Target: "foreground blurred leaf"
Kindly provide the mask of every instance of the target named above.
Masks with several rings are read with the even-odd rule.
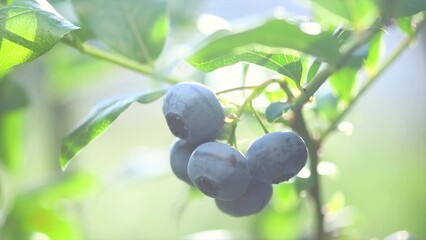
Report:
[[[134,102],[138,102],[142,104],[153,102],[165,94],[165,89],[150,93],[141,93],[122,96],[104,101],[94,108],[85,121],[63,139],[60,161],[61,168],[65,170],[72,158],[76,155],[88,144],[95,139],[107,129],[117,118],[125,110]]]
[[[96,186],[96,181],[92,176],[81,173],[69,175],[65,178],[57,179],[53,179],[52,183],[44,185],[40,187],[24,193],[17,196],[13,206],[7,217],[0,236],[1,239],[31,239],[82,239],[82,233],[79,227],[78,221],[73,221],[74,219],[69,215],[67,210],[70,206],[75,204],[75,200],[83,198]]]
[[[67,33],[78,28],[58,14],[46,0],[15,0],[12,4],[0,9],[0,70],[8,69],[16,65],[28,62],[40,56],[50,49]]]
[[[268,122],[272,122],[281,117],[283,113],[287,112],[291,107],[292,106],[291,103],[276,102],[272,102],[267,108],[265,112],[266,117]]]
[[[19,171],[23,158],[22,154],[23,150],[24,134],[24,115],[23,111],[15,111],[2,116],[0,114],[0,162],[0,166],[4,166],[8,171],[15,173]]]
[[[193,54],[188,60],[192,65],[202,70],[207,69],[216,69],[230,64],[220,59],[230,59],[233,55],[237,58],[241,51],[253,48],[259,46],[277,49],[282,53],[282,48],[291,49],[316,56],[330,63],[337,63],[339,57],[339,53],[337,41],[329,32],[323,32],[317,35],[310,35],[304,32],[296,25],[287,22],[283,20],[272,20],[258,27],[244,32],[231,34],[220,38],[214,37],[215,39]],[[209,66],[210,63],[215,63],[214,67]]]
[[[414,19],[410,16],[406,17],[400,18],[397,20],[397,23],[401,30],[405,32],[408,36],[413,36],[415,32],[415,31],[412,25],[412,19]]]
[[[380,8],[382,12],[382,14],[390,17],[397,18],[409,16],[426,10],[426,1],[422,0],[374,0]]]
[[[368,71],[371,73],[375,72],[375,70],[379,63],[382,56],[383,56],[384,52],[384,34],[383,32],[379,32],[370,42],[368,56],[365,60],[365,64]]]
[[[345,19],[349,23],[354,27],[358,29],[363,29],[369,26],[379,17],[377,7],[373,1],[369,0],[339,0],[335,1],[331,0],[313,0],[314,6],[320,6],[313,9],[319,18],[331,23],[335,26],[340,26]]]
[[[168,32],[169,22],[167,12],[167,0],[146,0],[142,1],[124,0],[117,1],[105,0],[71,0],[82,23],[86,27],[110,48],[127,57],[143,63],[152,63],[160,54],[163,48]]]

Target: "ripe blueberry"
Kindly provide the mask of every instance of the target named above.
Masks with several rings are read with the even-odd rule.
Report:
[[[171,168],[173,172],[176,176],[177,177],[183,181],[191,185],[193,185],[193,184],[189,178],[187,171],[188,162],[191,154],[197,146],[186,142],[182,140],[177,140],[173,145],[170,152],[170,162]]]
[[[238,198],[234,200],[229,201],[215,200],[216,204],[220,210],[229,215],[236,217],[240,217],[255,214],[259,212],[267,205],[271,198],[272,194],[272,188],[271,184],[266,183],[262,182],[252,179],[249,186],[243,195]]]
[[[180,83],[171,87],[168,91],[163,102],[163,112],[166,118],[167,123],[173,135],[192,144],[200,144],[209,141],[214,140],[219,133],[224,123],[224,113],[220,103],[214,93],[208,88],[200,84],[194,83]]]
[[[188,165],[188,175],[193,183],[205,194],[210,197],[222,200],[233,200],[241,196],[247,188],[250,182],[249,168],[248,167],[247,161],[243,154],[234,148],[226,144],[217,142],[209,142],[201,145],[195,149],[190,158]]]
[[[255,141],[249,148],[247,152],[247,158],[250,167],[251,175],[255,178],[266,183],[278,183],[286,181],[295,176],[303,167],[307,161],[307,151],[305,143],[299,136],[292,132],[273,132],[265,135]]]

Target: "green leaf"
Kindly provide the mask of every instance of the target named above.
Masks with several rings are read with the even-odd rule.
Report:
[[[319,96],[316,100],[315,112],[322,117],[327,120],[330,121],[334,120],[338,115],[339,114],[338,105],[338,101],[337,97],[333,94],[331,93],[327,93],[327,94]]]
[[[116,120],[118,116],[128,108],[132,103],[137,102],[144,104],[152,102],[156,100],[165,94],[165,89],[150,93],[142,93],[120,96],[103,102],[94,108],[85,121],[63,139],[60,161],[61,167],[64,171],[74,156],[76,156],[83,148],[100,135]]]
[[[272,123],[274,121],[282,116],[282,114],[286,112],[291,108],[292,104],[290,103],[277,102],[273,102],[267,107],[265,113],[267,121]]]
[[[321,19],[336,26],[342,25],[342,21],[345,21],[350,24],[357,29],[364,29],[368,27],[375,21],[378,16],[378,11],[377,7],[373,1],[369,0],[313,0],[314,6],[320,6],[313,9],[316,15]]]
[[[8,78],[4,79],[6,80],[0,81],[0,117],[1,117],[7,113],[24,107],[28,105],[29,101],[28,97],[25,91],[20,85]]]
[[[357,69],[351,68],[344,68],[333,74],[330,78],[330,83],[332,88],[335,92],[341,101],[342,101],[347,104],[352,100],[352,95],[356,80],[357,74]]]
[[[167,0],[146,0],[142,1],[124,0],[117,1],[105,0],[71,0],[84,27],[86,27],[110,48],[131,59],[144,63],[151,63],[158,58],[163,48],[168,33],[169,23],[169,18],[167,12]]]
[[[281,54],[277,54],[269,53],[254,48],[250,49],[239,50],[233,53],[216,58],[209,62],[205,62],[196,66],[197,68],[202,70],[208,72],[230,65],[240,62],[245,62],[255,64],[269,69],[281,74],[289,77],[298,83],[300,80],[302,71],[302,67],[299,56]]]
[[[422,0],[374,0],[381,10],[383,15],[390,17],[397,18],[409,16],[426,10],[426,1]]]
[[[12,4],[0,9],[0,71],[31,61],[42,55],[55,45],[57,41],[61,39],[67,33],[78,28],[58,14],[46,0],[33,1],[35,0],[15,0]]]
[[[4,80],[6,75],[11,71],[9,70],[0,70],[0,81]]]
[[[96,81],[102,81],[103,77],[109,76],[116,66],[106,61],[100,61],[87,55],[82,54],[74,49],[64,45],[60,47],[59,46],[49,52],[45,59],[46,64],[49,66],[46,70],[46,74],[49,80],[49,86],[52,90],[53,97],[62,98],[64,94],[72,92],[79,88],[83,87],[88,84],[92,84]]]
[[[370,42],[368,56],[365,60],[365,64],[369,72],[374,72],[379,63],[380,60],[384,53],[384,34],[383,32],[379,32]]]
[[[6,115],[0,116],[0,162],[0,166],[4,166],[7,170],[13,173],[17,173],[22,166],[23,157],[22,154],[23,150],[24,134],[24,122],[25,116],[23,111],[14,111]]]
[[[409,36],[413,36],[415,32],[415,31],[412,25],[412,17],[410,16],[406,17],[405,17],[397,19],[397,23],[400,29],[404,32]]]
[[[317,58],[312,64],[309,69],[307,76],[307,83],[308,83],[314,78],[318,71],[321,65],[321,63]]]
[[[10,4],[15,0],[0,0],[0,7],[5,6]]]
[[[289,23],[283,20],[272,20],[260,26],[247,31],[231,34],[220,38],[213,36],[215,39],[210,42],[192,55],[188,60],[192,65],[203,70],[203,66],[207,65],[211,62],[218,61],[219,66],[215,66],[216,69],[220,67],[226,66],[226,62],[219,60],[225,57],[229,58],[233,55],[239,55],[242,51],[256,47],[267,47],[273,53],[287,53],[283,48],[291,49],[316,56],[330,63],[337,63],[340,55],[338,47],[337,40],[328,32],[322,32],[317,35],[310,35],[302,31],[297,25]]]

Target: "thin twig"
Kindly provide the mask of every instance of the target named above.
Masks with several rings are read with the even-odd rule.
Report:
[[[268,134],[269,132],[265,126],[263,122],[257,112],[254,108],[252,102],[249,103],[249,104],[252,111],[255,117],[263,130],[265,134]]]
[[[250,94],[240,106],[236,114],[236,119],[232,126],[230,138],[229,137],[228,143],[231,144],[235,141],[235,133],[237,125],[237,123],[241,117],[247,105],[251,103],[255,98],[259,96],[268,85],[274,82],[278,82],[282,80],[276,79],[271,79],[255,87],[251,94]]]

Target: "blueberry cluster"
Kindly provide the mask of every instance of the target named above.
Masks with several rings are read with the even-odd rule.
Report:
[[[246,216],[258,213],[267,205],[272,195],[272,185],[288,180],[296,175],[307,162],[307,150],[304,142],[299,136],[292,132],[276,132],[267,134],[259,138],[249,147],[246,156],[230,145],[216,141],[224,125],[225,115],[220,103],[215,94],[208,88],[203,85],[195,83],[180,83],[171,87],[164,98],[163,110],[168,126],[173,134],[179,138],[171,148],[170,161],[172,170],[177,177],[188,184],[196,187],[207,196],[214,198],[219,209],[229,215],[237,217]]]

